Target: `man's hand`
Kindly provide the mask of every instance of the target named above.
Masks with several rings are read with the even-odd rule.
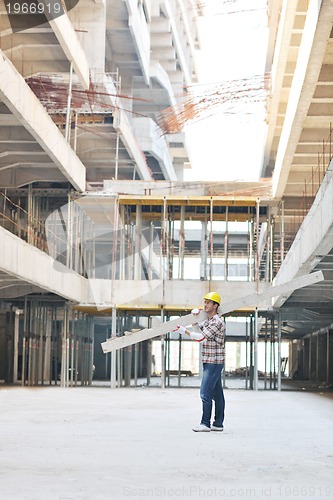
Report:
[[[177,325],[177,328],[172,331],[176,333],[185,334],[186,332],[186,328],[183,326]]]
[[[199,308],[196,308],[192,309],[191,313],[196,316],[197,315],[199,315],[201,311]],[[197,321],[196,323],[192,323],[192,326],[194,326],[198,324]]]
[[[195,315],[199,315],[201,311],[199,308],[194,308],[193,310],[192,308],[191,314]]]

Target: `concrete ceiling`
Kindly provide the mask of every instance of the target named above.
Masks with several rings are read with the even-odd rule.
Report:
[[[40,145],[41,141],[32,134],[27,120],[8,107],[5,97],[0,91],[0,185],[7,188],[24,186],[32,182],[44,181],[65,182],[69,180],[54,162],[52,156]],[[55,92],[58,85],[63,88],[68,89],[70,62],[53,29],[49,24],[32,28],[23,32],[13,33],[10,26],[3,1],[0,0],[1,50],[9,59],[20,75],[27,79],[41,75],[54,80]],[[76,140],[76,152],[86,169],[86,178],[88,182],[98,182],[115,177],[117,163],[119,178],[135,179],[135,160],[131,158],[121,136],[117,138],[117,133],[113,126],[113,115],[106,113],[106,119],[94,120],[82,119],[78,126]],[[59,129],[64,135],[66,118],[64,114],[54,115],[50,109],[50,127],[53,118]],[[119,7],[125,8],[126,28],[123,34],[126,38],[122,50],[131,45],[131,38],[128,27],[128,15],[124,2],[119,2]],[[78,89],[84,89],[75,75],[74,80]],[[72,131],[71,145],[74,146],[74,135]],[[116,30],[113,36],[118,40]],[[141,175],[136,171],[136,179]],[[132,54],[137,60],[137,53]],[[113,7],[117,2],[112,2]]]
[[[325,157],[321,158],[323,151],[323,142],[329,138],[333,109],[333,6],[331,0],[324,0],[316,23],[316,13],[308,10],[309,1],[304,0],[285,2],[287,8],[281,12],[279,32],[276,41],[276,51],[271,70],[272,84],[271,93],[268,104],[268,128],[263,173],[269,173],[273,168],[273,193],[278,199],[282,198],[312,196],[318,188],[318,180],[323,178],[318,173],[318,156],[321,162],[321,170],[328,167],[329,145],[326,146]]]
[[[270,49],[271,56],[273,44],[275,48],[271,69],[271,93],[268,104],[268,126],[263,175],[268,175],[272,172],[273,197],[278,201],[282,200],[284,204],[285,251],[287,251],[311,206],[331,160],[333,152],[332,118],[333,112],[333,0],[324,0],[320,3],[303,0],[293,0],[280,3],[280,9],[273,21],[278,28],[270,27],[275,39]],[[282,298],[277,301],[286,323],[286,334],[297,337],[324,327],[333,323],[333,238],[329,229],[323,234],[307,268],[301,260],[301,268],[297,270],[298,262],[295,256],[295,270],[298,274],[323,269],[325,281],[294,292],[287,298]],[[321,218],[317,221],[319,233],[322,225],[318,222],[325,217],[325,210],[329,210],[326,217],[331,220],[333,206],[328,200]],[[300,232],[309,232],[310,215]],[[313,228],[307,238],[310,245],[317,231]],[[316,204],[323,204],[323,198],[317,198]],[[284,279],[290,279],[290,273],[284,273]],[[286,266],[282,265],[280,275]],[[295,252],[295,247],[291,247],[291,252]]]

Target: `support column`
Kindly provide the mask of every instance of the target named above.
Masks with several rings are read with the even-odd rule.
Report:
[[[326,384],[329,385],[330,383],[330,375],[329,377],[330,371],[330,332],[328,328],[326,330],[326,337],[327,335],[326,342]]]
[[[277,390],[280,391],[281,391],[281,329],[282,323],[281,312],[278,312],[278,326],[277,324],[278,329],[277,334],[278,332],[277,338],[278,336],[278,371]]]
[[[15,309],[14,330],[14,354],[13,375],[13,383],[16,384],[18,383],[18,355],[19,333],[19,325],[20,315],[23,311],[19,309]]]
[[[253,367],[254,371],[253,382],[253,388],[254,390],[258,390],[258,327],[259,329],[258,320],[258,311],[256,307],[255,314],[254,337],[253,360]]]
[[[178,260],[179,258],[178,267],[178,279],[184,279],[184,266],[185,244],[185,231],[184,226],[185,210],[185,206],[182,205],[180,211],[180,219],[179,240],[179,249]]]
[[[281,266],[284,260],[285,234],[285,229],[284,210],[284,202],[285,201],[281,200],[281,204],[280,223],[280,264]]]
[[[248,316],[246,318],[246,326],[245,324],[246,330],[246,336],[245,355],[245,389],[248,389],[249,375],[249,369],[248,363],[249,359],[248,352],[249,332],[248,334],[249,327],[248,329],[249,325]]]
[[[70,63],[69,80],[69,85],[67,103],[66,121],[65,132],[65,138],[66,142],[70,142],[71,122],[71,107],[72,89],[73,73],[73,69],[72,62]]]
[[[45,340],[45,345],[44,368],[43,366],[44,374],[44,382],[50,385],[52,380],[51,365],[51,346],[52,324],[52,312],[51,308],[47,307],[45,312],[46,316]]]
[[[116,386],[116,357],[117,351],[113,351],[115,352],[111,352],[111,356],[110,360],[111,364],[110,379],[110,386],[113,390]],[[113,305],[112,310],[112,318],[111,333],[111,337],[116,337],[116,309],[115,305]]]
[[[141,207],[140,205],[136,205],[136,215],[135,238],[135,279],[140,281],[141,277],[141,247],[142,225],[142,216]]]
[[[210,249],[209,256],[210,265],[209,278],[210,283],[209,286],[209,290],[211,290],[211,283],[213,276],[213,198],[211,198],[210,203],[210,246],[209,251]]]
[[[268,214],[267,215],[267,220],[266,241],[266,264],[265,277],[265,281],[267,282],[271,281],[271,276],[270,272],[271,266],[271,220],[269,211],[269,207],[267,207]]]
[[[63,323],[62,340],[61,363],[61,387],[67,387],[68,385],[68,328],[68,312],[66,304],[63,309]]]
[[[225,260],[224,271],[224,280],[227,281],[228,281],[228,236],[228,206],[226,206],[226,226],[225,230],[224,249],[224,256]]]
[[[253,220],[251,216],[250,209],[248,206],[248,253],[248,281],[251,282],[253,281]]]
[[[165,378],[166,374],[165,357],[165,335],[162,335],[161,338],[161,388],[164,389],[165,389]],[[164,321],[164,311],[162,307],[161,312],[161,323],[165,322]]]
[[[147,387],[149,387],[150,386],[151,378],[152,357],[152,339],[149,339],[147,343]],[[149,323],[150,318],[149,317],[148,324],[148,328],[150,328],[151,327]]]
[[[205,221],[202,221],[201,224],[202,229],[201,230],[201,249],[200,247],[201,253],[200,275],[200,279],[206,281],[207,279],[207,271],[208,249],[207,228],[207,220],[205,215]]]
[[[259,284],[260,272],[259,268],[260,264],[259,243],[260,231],[259,232],[260,220],[260,200],[258,199],[256,203],[256,242],[255,263],[255,280],[256,284],[257,292],[259,291]]]
[[[264,363],[264,388],[266,391],[267,387],[267,340],[268,322],[268,318],[266,315],[265,322],[265,342]]]

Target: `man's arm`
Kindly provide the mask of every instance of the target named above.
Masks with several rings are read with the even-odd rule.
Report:
[[[206,337],[201,333],[190,331],[192,330],[191,326],[186,327],[182,326],[178,326],[178,328],[174,330],[175,333],[179,333],[188,335],[191,339],[197,342],[203,343],[207,341]]]

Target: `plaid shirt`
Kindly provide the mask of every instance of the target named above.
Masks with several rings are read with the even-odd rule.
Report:
[[[207,341],[202,344],[202,363],[223,364],[225,359],[225,323],[223,319],[217,314],[211,318],[205,320],[198,325]]]

